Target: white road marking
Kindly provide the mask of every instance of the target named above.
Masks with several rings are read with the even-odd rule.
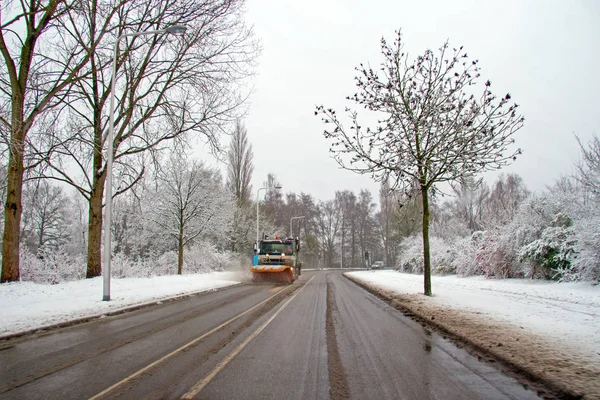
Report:
[[[281,292],[289,288],[289,286],[281,289],[271,296],[247,310],[241,313],[208,332],[184,345],[159,359],[150,364],[131,375],[92,397],[88,400],[96,400],[107,394],[122,385],[134,379],[169,358],[193,345],[231,323],[260,306],[279,294]]]
[[[306,284],[284,303],[279,310],[278,310],[262,325],[258,328],[236,348],[218,363],[213,370],[192,387],[188,392],[181,397],[182,400],[189,400],[196,396],[219,372],[223,370],[226,365],[236,356],[255,338],[284,310],[287,306],[310,282],[315,276],[312,276]]]

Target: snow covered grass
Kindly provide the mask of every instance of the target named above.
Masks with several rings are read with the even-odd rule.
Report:
[[[516,326],[561,342],[567,342],[574,347],[597,355],[600,348],[600,285],[593,286],[589,283],[583,282],[560,283],[547,281],[524,279],[508,279],[500,280],[481,277],[432,276],[432,290],[434,295],[429,301],[434,304],[458,310],[474,312],[491,319]],[[361,271],[346,273],[350,276],[397,294],[414,294],[423,293],[423,276],[401,273],[393,271]]]
[[[117,311],[132,306],[188,294],[206,291],[236,284],[244,278],[238,273],[232,272],[214,272],[203,274],[158,276],[147,278],[127,278],[111,280],[111,302],[102,301],[103,282],[101,277],[60,283],[52,285],[29,282],[8,283],[0,285],[0,303],[3,309],[0,321],[0,338],[7,335],[65,322],[76,319],[96,316]]]

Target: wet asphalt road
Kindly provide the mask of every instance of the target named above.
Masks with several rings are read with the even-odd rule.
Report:
[[[290,286],[246,284],[159,305],[44,334],[0,342],[0,399],[86,399],[90,398],[149,399],[507,399],[537,398],[534,392],[525,390],[515,379],[507,376],[415,322],[387,304],[343,277],[339,271],[304,272],[300,280]]]

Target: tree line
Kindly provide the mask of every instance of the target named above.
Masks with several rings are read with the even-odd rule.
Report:
[[[240,116],[246,103],[239,86],[251,73],[259,48],[243,19],[243,1],[118,1],[49,0],[30,3],[7,2],[1,10],[0,51],[6,66],[0,70],[0,126],[4,211],[3,215],[2,282],[19,280],[21,271],[49,270],[48,276],[60,280],[68,265],[78,265],[69,276],[93,278],[101,273],[101,244],[111,86],[115,82],[115,134],[113,139],[115,216],[113,246],[119,274],[133,269],[141,274],[194,272],[228,264],[237,257],[243,265],[255,239],[256,205],[260,213],[260,234],[289,235],[289,225],[295,218],[294,236],[302,237],[307,265],[344,268],[365,266],[365,253],[389,266],[424,273],[424,293],[431,295],[431,270],[492,276],[547,276],[563,279],[598,279],[598,205],[599,147],[597,137],[591,144],[580,143],[583,159],[576,176],[561,178],[550,192],[531,194],[517,175],[504,175],[490,187],[477,178],[484,171],[500,169],[522,153],[512,147],[514,135],[525,123],[510,95],[494,96],[490,80],[481,81],[479,60],[470,58],[462,47],[452,48],[447,41],[437,51],[427,50],[412,61],[406,52],[400,30],[392,44],[381,39],[383,61],[377,69],[359,65],[355,93],[346,98],[378,119],[374,126],[362,127],[358,112],[348,108],[349,127],[330,107],[318,106],[314,113],[323,119],[334,159],[345,169],[370,176],[382,185],[376,196],[365,190],[336,191],[332,199],[322,200],[307,194],[267,190],[264,199],[252,199],[253,153]],[[225,155],[222,137],[232,136],[227,152],[227,176],[188,155],[189,146],[202,140],[217,157]],[[186,36],[166,36],[164,27],[187,25]],[[450,182],[455,201],[443,201],[439,184]],[[275,174],[268,174],[264,187],[280,187]],[[21,251],[25,252],[26,265],[21,266]],[[532,271],[524,273],[523,265],[531,265]],[[156,35],[135,35],[158,30]],[[67,193],[69,186],[78,196]]]
[[[576,175],[561,178],[545,191],[531,192],[517,174],[502,174],[490,185],[482,179],[464,178],[449,186],[449,193],[436,193],[431,202],[431,258],[433,273],[480,274],[496,278],[523,277],[571,280],[597,280],[599,276],[597,228],[600,217],[600,187],[597,181],[600,142],[595,138],[588,144],[581,143],[582,158]],[[144,177],[134,188],[116,199],[113,224],[115,271],[116,276],[141,276],[209,271],[217,269],[248,267],[256,234],[256,200],[252,195],[253,153],[244,124],[240,121],[235,125],[227,155],[228,167],[225,179],[217,169],[175,151],[156,161],[160,168]],[[259,200],[260,234],[301,237],[303,247],[302,255],[307,268],[365,268],[365,253],[370,252],[369,262],[383,261],[385,265],[405,272],[422,273],[424,268],[422,253],[422,206],[417,189],[401,191],[383,183],[376,198],[369,190],[335,192],[332,199],[318,199],[310,194],[269,190]],[[24,207],[21,250],[25,261],[23,279],[54,282],[85,277],[86,234],[86,205],[80,196],[46,180],[30,180],[24,186]],[[265,187],[285,186],[272,172],[263,183]]]
[[[4,2],[1,8],[0,51],[3,61],[0,71],[0,134],[3,146],[1,155],[4,166],[5,206],[3,215],[2,282],[18,280],[20,275],[20,247],[22,236],[24,188],[28,181],[59,182],[76,190],[86,205],[86,277],[94,277],[101,273],[101,239],[107,160],[109,114],[112,83],[115,88],[115,131],[112,146],[115,165],[114,197],[118,197],[134,188],[148,174],[161,168],[153,165],[163,152],[172,146],[183,148],[202,140],[215,152],[223,151],[220,140],[243,110],[246,95],[240,91],[240,83],[250,75],[259,47],[243,18],[243,1],[225,0],[210,2],[192,0],[158,1],[47,0],[31,2]],[[163,29],[180,25],[188,27],[184,36],[167,35]],[[33,184],[42,190],[55,186]]]

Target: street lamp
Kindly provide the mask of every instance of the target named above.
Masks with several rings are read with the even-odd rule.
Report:
[[[292,224],[293,220],[298,219],[302,219],[306,217],[302,216],[299,216],[297,217],[292,217],[290,220],[290,237],[294,238],[293,237],[293,229],[292,231],[293,226]]]
[[[276,189],[278,190],[283,188],[279,185],[276,186],[259,188],[257,191],[256,210],[257,215],[256,236],[256,244],[258,247],[259,239],[259,194],[261,190]]]
[[[161,30],[156,30],[146,31],[124,34],[118,37],[114,45],[112,71],[110,96],[109,119],[109,129],[107,141],[108,142],[107,159],[107,172],[105,185],[106,187],[105,196],[106,200],[105,215],[104,261],[102,270],[103,278],[103,301],[110,301],[110,278],[111,256],[111,245],[112,193],[112,167],[114,155],[113,153],[114,129],[114,112],[116,72],[119,40],[129,36],[137,36],[159,34],[163,33],[174,34],[185,33],[188,27],[180,25],[175,25]]]

